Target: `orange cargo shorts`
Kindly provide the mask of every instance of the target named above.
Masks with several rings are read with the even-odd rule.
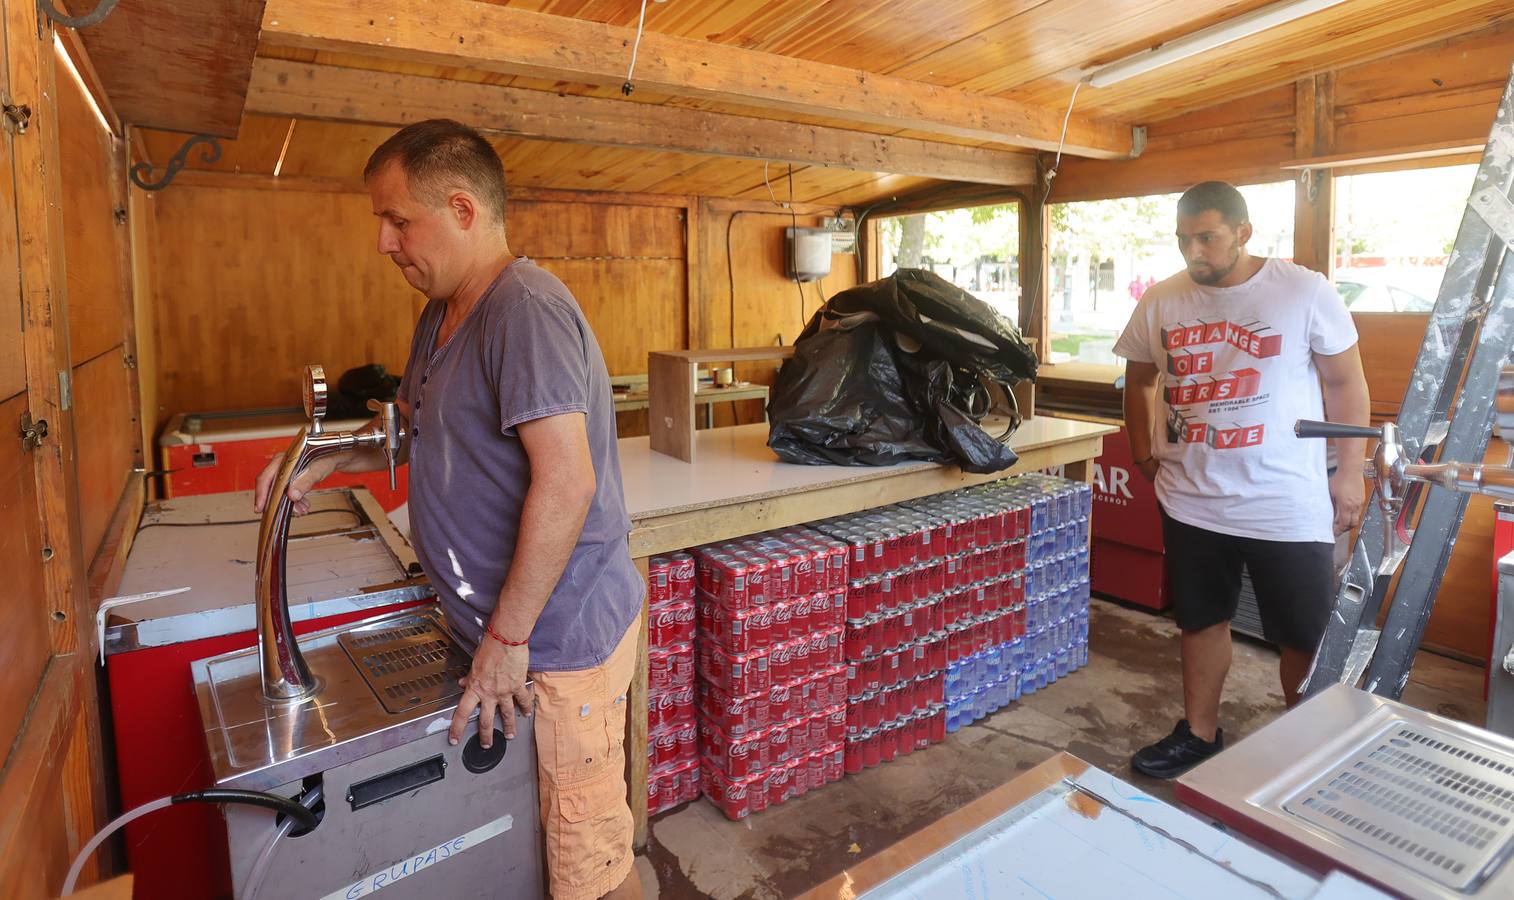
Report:
[[[634,670],[642,620],[639,613],[608,659],[599,667],[575,671],[531,673],[535,694],[535,740],[538,758],[541,821],[552,897],[556,900],[598,899],[620,885],[631,871],[633,827],[624,772],[627,693]]]

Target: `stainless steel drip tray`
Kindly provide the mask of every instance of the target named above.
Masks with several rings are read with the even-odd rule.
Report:
[[[1388,888],[1411,897],[1514,897],[1514,866],[1507,864],[1514,847],[1514,740],[1341,685],[1334,685],[1233,747],[1179,779],[1176,792],[1183,801],[1316,866],[1348,868]]]
[[[432,606],[383,616],[300,637],[299,645],[321,688],[313,699],[295,704],[270,704],[263,699],[256,647],[191,663],[192,673],[216,785],[260,790],[275,787],[446,728],[461,692],[456,679],[467,672],[468,658],[449,637],[438,608]]]

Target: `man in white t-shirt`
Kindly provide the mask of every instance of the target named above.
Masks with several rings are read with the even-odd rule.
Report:
[[[1338,294],[1322,275],[1281,259],[1251,256],[1245,249],[1252,231],[1244,198],[1232,185],[1207,181],[1188,190],[1178,203],[1176,235],[1187,269],[1153,286],[1143,296],[1113,351],[1127,360],[1124,412],[1133,459],[1154,485],[1162,508],[1167,571],[1181,643],[1185,719],[1166,737],[1134,754],[1133,769],[1157,778],[1173,778],[1224,748],[1217,713],[1231,657],[1230,621],[1237,607],[1243,565],[1251,577],[1267,638],[1281,648],[1280,674],[1286,702],[1292,707],[1327,622],[1334,598],[1333,537],[1355,526],[1364,503],[1363,439],[1336,439],[1340,469],[1327,476],[1325,441],[1295,437],[1292,424],[1302,418],[1366,425],[1370,406],[1353,322]]]

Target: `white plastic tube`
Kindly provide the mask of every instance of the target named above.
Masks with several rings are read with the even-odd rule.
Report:
[[[75,858],[66,878],[61,893],[62,897],[72,895],[78,878],[85,863],[102,843],[116,831],[130,822],[142,816],[171,805],[173,801],[172,796],[166,796],[142,805],[122,815],[110,823],[92,837]]]
[[[283,822],[263,849],[255,861],[240,900],[252,900],[258,893],[272,859],[274,850],[279,841],[298,824],[296,819],[287,815]],[[322,788],[317,786],[298,801],[308,809],[313,809],[320,801],[323,795]]]

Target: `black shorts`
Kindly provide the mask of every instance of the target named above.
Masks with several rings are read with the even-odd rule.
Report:
[[[1238,607],[1243,565],[1251,578],[1266,639],[1278,645],[1312,653],[1316,650],[1332,611],[1334,596],[1333,544],[1322,542],[1273,541],[1225,535],[1176,521],[1162,511],[1168,581],[1177,624],[1184,631],[1198,630],[1232,620]]]

